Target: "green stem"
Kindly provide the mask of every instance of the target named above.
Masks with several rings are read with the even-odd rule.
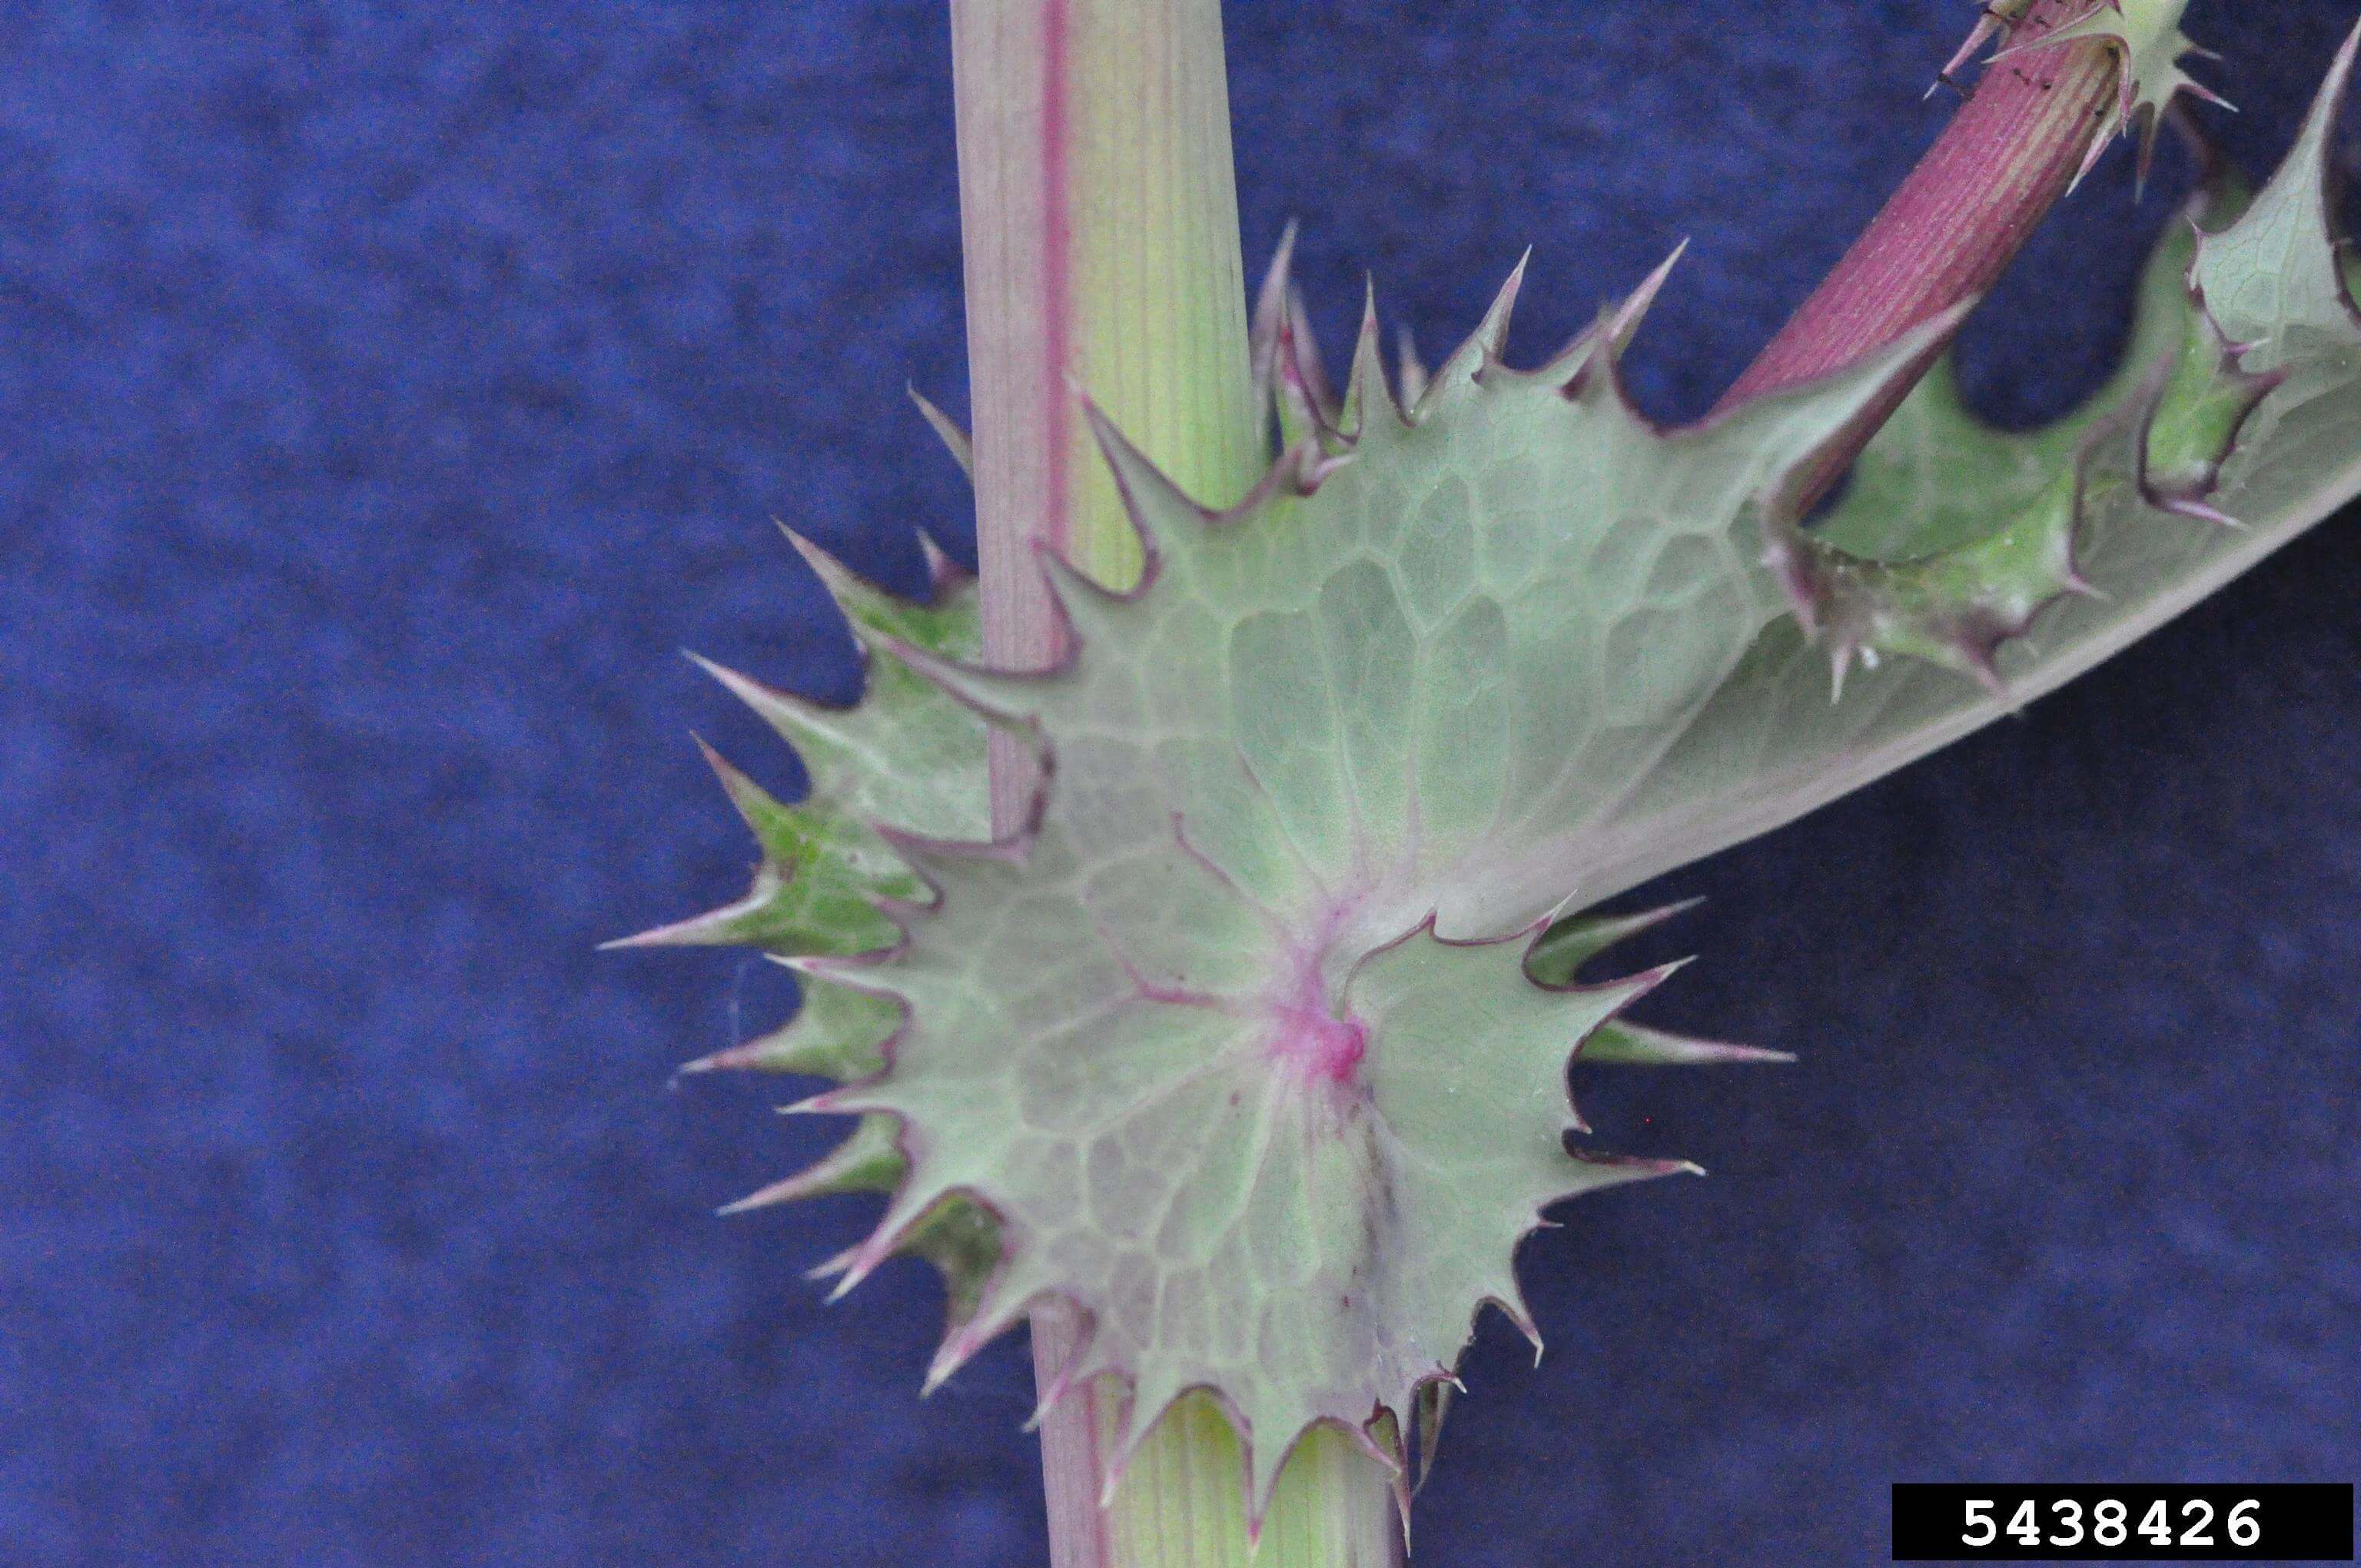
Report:
[[[1129,587],[1142,570],[1135,538],[1074,399],[1078,388],[1184,487],[1213,505],[1237,499],[1259,477],[1267,456],[1252,391],[1219,0],[951,0],[980,563],[987,660],[1004,668],[1040,667],[1057,655],[1058,623],[1031,552],[1048,541],[1108,587]],[[1224,1417],[1202,1396],[1188,1397],[1140,1442],[1108,1508],[1098,1506],[1121,1389],[1104,1380],[1057,1403],[1041,1427],[1054,1568],[1231,1568],[1248,1560],[1244,1454]],[[1340,1434],[1315,1432],[1281,1474],[1264,1530],[1257,1568],[1379,1568],[1400,1561],[1400,1532],[1387,1472]],[[996,748],[992,761],[995,830],[1013,831],[1033,784],[1015,749]],[[1051,1311],[1035,1315],[1036,1371],[1049,1387],[1076,1345],[1072,1323]]]

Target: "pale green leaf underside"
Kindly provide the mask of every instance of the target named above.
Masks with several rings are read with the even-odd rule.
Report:
[[[2193,271],[2213,322],[2175,281],[2187,250],[2150,269],[2128,366],[2086,412],[2054,431],[2014,438],[1975,425],[1945,375],[1928,379],[1863,460],[1851,495],[1816,535],[1784,533],[1787,488],[1918,345],[1689,432],[1657,432],[1620,397],[1612,354],[1636,309],[1534,374],[1498,363],[1507,301],[1401,416],[1380,379],[1371,326],[1340,407],[1315,409],[1278,376],[1282,420],[1307,441],[1235,514],[1209,517],[1109,433],[1107,451],[1155,563],[1140,592],[1115,598],[1066,575],[1072,655],[1044,674],[978,670],[965,601],[923,617],[831,572],[871,650],[865,702],[829,712],[725,676],[806,753],[816,786],[801,811],[836,835],[814,852],[757,809],[768,853],[754,904],[810,885],[872,888],[883,927],[831,941],[738,907],[693,939],[749,940],[801,961],[817,984],[809,1018],[724,1060],[850,1080],[813,1106],[872,1118],[820,1187],[896,1185],[884,1223],[842,1263],[853,1281],[897,1248],[946,1257],[959,1278],[939,1376],[1045,1296],[1079,1305],[1094,1327],[1071,1376],[1115,1374],[1135,1387],[1133,1433],[1187,1387],[1213,1389],[1250,1436],[1258,1494],[1309,1423],[1361,1431],[1449,1374],[1483,1302],[1518,1316],[1513,1251],[1552,1201],[1672,1168],[1573,1157],[1563,1067],[1579,1044],[1628,1064],[1743,1059],[1749,1052],[1658,1034],[1615,1015],[1662,974],[1581,988],[1573,972],[1634,923],[1551,920],[1795,817],[2033,698],[2177,612],[2319,518],[2361,486],[2361,345],[2326,239],[2319,182],[2328,115],[2350,49],[2287,170],[2232,227],[2198,246]],[[983,836],[982,713],[1029,739],[1053,768],[1036,828],[993,849],[928,842]],[[1829,655],[1797,623],[1797,578],[1764,565],[1780,537],[1811,553],[1805,612],[1836,644],[1884,657],[1830,700]],[[1959,673],[1997,647],[1999,695]],[[2050,598],[2084,578],[2103,598]]]

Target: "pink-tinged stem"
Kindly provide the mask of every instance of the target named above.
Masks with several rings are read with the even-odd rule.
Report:
[[[1130,587],[1143,566],[1138,543],[1073,396],[1079,389],[1184,488],[1215,506],[1235,501],[1260,477],[1266,456],[1252,387],[1218,0],[950,0],[985,658],[999,668],[1041,668],[1059,653],[1059,624],[1033,552],[1046,543],[1109,587]],[[1040,1430],[1053,1568],[1232,1568],[1248,1558],[1243,1451],[1217,1407],[1201,1394],[1186,1398],[1142,1441],[1109,1508],[1100,1507],[1122,1390],[1106,1379],[1073,1387]],[[1337,1435],[1311,1439],[1281,1473],[1262,1539],[1257,1568],[1391,1568],[1402,1540],[1386,1472]],[[995,735],[992,764],[994,830],[1020,828],[1037,784],[1026,755]],[[1071,1313],[1044,1310],[1032,1323],[1038,1381],[1051,1387],[1079,1343]]]
[[[1108,587],[1129,587],[1142,557],[1074,397],[1078,388],[1181,485],[1214,505],[1236,499],[1260,477],[1262,448],[1253,401],[1217,0],[952,0],[951,15],[985,655],[999,668],[1040,668],[1058,653],[1056,620],[1032,551],[1047,542]],[[1032,789],[1020,760],[1005,747],[994,753],[994,813],[1004,828],[1016,822]]]
[[[2116,103],[2116,54],[2104,44],[2084,40],[2015,56],[1990,68],[1939,138],[1838,265],[1719,401],[1717,411],[1837,371],[1967,299],[1987,292],[2071,182]],[[1864,412],[1850,447],[1833,457],[1809,488],[1815,497],[1835,480],[1907,393],[1901,384],[1886,400]],[[2090,10],[2095,0],[2037,0],[2011,38],[2015,44],[2032,41]]]

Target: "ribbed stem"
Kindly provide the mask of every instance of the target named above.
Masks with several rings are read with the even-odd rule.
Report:
[[[985,655],[1000,667],[1038,667],[1056,656],[1058,630],[1032,547],[1047,541],[1111,587],[1136,583],[1142,563],[1110,476],[1093,447],[1073,393],[1082,391],[1186,489],[1214,505],[1240,498],[1261,474],[1263,430],[1253,403],[1219,0],[952,0],[951,9]],[[1104,1384],[1075,1389],[1043,1423],[1044,1467],[1054,1568],[1232,1568],[1247,1561],[1243,1453],[1216,1407],[1192,1396],[1144,1439],[1110,1508],[1098,1507],[1119,1390]],[[1400,1532],[1385,1473],[1339,1436],[1317,1435],[1279,1478],[1256,1568],[1380,1568],[1399,1561]],[[994,746],[994,822],[1003,833],[1018,827],[1035,784],[1014,748]],[[1073,1325],[1052,1312],[1034,1320],[1037,1373],[1047,1387],[1074,1348]]]
[[[1724,396],[1719,409],[1828,374],[1893,342],[1957,303],[1988,291],[2070,183],[2116,102],[2117,56],[2104,44],[2085,41],[2036,50],[1991,67],[1940,137],[1826,280]],[[1864,411],[1853,444],[1826,462],[1810,488],[1815,496],[1836,479],[1907,393],[1907,383],[1898,382],[1886,400]],[[2012,43],[2029,43],[2092,9],[2094,0],[2037,0],[2012,35]]]

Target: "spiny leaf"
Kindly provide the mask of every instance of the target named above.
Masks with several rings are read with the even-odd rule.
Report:
[[[1538,985],[1562,989],[1573,984],[1581,970],[1623,942],[1663,925],[1703,902],[1692,900],[1627,915],[1581,914],[1553,924],[1530,948],[1525,961],[1527,975]],[[1598,1026],[1583,1043],[1576,1059],[1587,1065],[1686,1066],[1794,1061],[1791,1054],[1722,1042],[1694,1038],[1653,1028],[1618,1015]]]
[[[2119,367],[2081,409],[2051,424],[2027,431],[2002,431],[1971,413],[1960,393],[1954,355],[1939,359],[1855,463],[1843,495],[1813,529],[1814,537],[1857,555],[1891,562],[1922,557],[1974,542],[2032,504],[2073,466],[2094,430],[2134,414],[2161,363],[2186,350],[2191,340],[2192,306],[2188,280],[2200,228],[2232,223],[2252,197],[2235,171],[2208,149],[2199,184],[2169,222],[2141,274],[2134,298],[2130,341]]]
[[[1600,898],[1796,817],[2050,691],[2195,603],[2334,510],[2361,485],[2361,334],[2345,302],[2323,193],[2327,137],[2349,72],[2354,41],[2348,38],[2301,138],[2265,195],[2201,243],[2191,287],[2145,290],[2134,341],[2147,359],[2131,366],[2071,428],[2081,442],[2099,421],[2117,423],[2154,392],[2159,354],[2183,368],[2209,361],[2224,337],[2237,345],[2237,373],[2272,380],[2243,420],[2236,414],[2259,384],[2250,379],[2232,400],[2210,373],[2202,414],[2191,417],[2184,369],[2177,369],[2148,419],[2149,443],[2138,462],[2149,475],[2186,476],[2209,446],[2221,462],[2210,494],[2196,499],[2240,524],[2231,529],[2148,504],[2143,485],[2116,478],[2092,488],[2076,542],[2079,568],[2102,597],[2063,600],[2044,615],[2030,641],[2000,652],[2006,696],[1961,691],[1956,677],[1907,659],[1852,682],[1840,704],[1827,700],[1826,661],[1796,627],[1773,629],[1644,781],[1621,801],[1585,890]],[[1941,537],[1958,520],[1939,502],[1947,464],[1911,457],[1927,482],[1891,491],[1896,512],[1880,520],[1842,506],[1817,536],[1850,546]],[[1884,431],[1864,462],[1928,440],[1927,426]],[[1972,495],[1982,469],[1961,468],[1958,490]]]
[[[930,427],[952,456],[963,474],[973,481],[973,455],[970,436],[935,404],[921,394],[913,386],[906,389],[910,398]]]
[[[1055,1389],[1113,1376],[1128,1387],[1115,1456],[1188,1389],[1208,1390],[1248,1439],[1257,1509],[1281,1458],[1314,1427],[1350,1431],[1399,1464],[1406,1425],[1428,1432],[1476,1312],[1489,1304],[1539,1339],[1513,1275],[1516,1246],[1559,1200],[1692,1167],[1568,1153],[1567,1060],[1664,1065],[1770,1056],[1650,1030],[1622,1014],[1672,970],[1581,985],[1576,970],[1655,918],[1586,913],[1636,883],[1776,825],[1969,731],[2113,652],[2297,534],[2361,488],[2361,336],[2327,233],[2321,179],[2350,41],[2288,167],[2240,218],[2198,243],[2188,289],[2152,269],[2129,364],[2092,409],[2053,432],[2015,439],[1976,428],[1939,378],[1869,452],[1854,495],[1817,531],[1794,515],[1795,486],[1943,331],[1944,323],[1826,382],[1752,402],[1702,428],[1661,432],[1630,406],[1616,361],[1653,285],[1538,373],[1500,361],[1518,278],[1432,378],[1402,377],[1403,418],[1381,417],[1371,315],[1342,403],[1321,371],[1282,266],[1257,312],[1257,366],[1287,445],[1247,500],[1216,513],[1184,494],[1092,414],[1150,569],[1137,592],[1109,595],[1044,557],[1072,635],[1058,669],[1020,674],[980,668],[958,615],[933,621],[836,580],[871,653],[864,704],[833,714],[723,675],[807,751],[818,809],[865,825],[925,892],[874,899],[897,940],[862,964],[818,963],[818,978],[864,986],[732,1058],[840,1080],[807,1108],[863,1116],[854,1155],[810,1181],[876,1180],[886,1128],[907,1161],[875,1232],[837,1263],[847,1288],[900,1250],[937,1256],[951,1278],[952,1321],[930,1384],[1038,1302],[1087,1326]],[[1025,734],[1044,764],[1021,832],[986,839],[985,718]],[[812,850],[726,774],[773,861],[853,856],[868,840]],[[1817,633],[1838,651],[1890,654],[1831,702]]]
[[[757,948],[777,955],[864,953],[890,948],[898,937],[886,907],[925,901],[928,891],[881,830],[948,838],[978,834],[988,816],[982,720],[938,693],[904,662],[889,656],[866,660],[864,699],[850,708],[829,708],[691,654],[694,661],[799,749],[812,783],[806,801],[785,806],[699,741],[732,802],[764,851],[749,893],[722,908],[609,944],[613,946],[729,945]],[[863,637],[954,659],[975,656],[981,641],[973,582],[930,544],[926,552],[934,600],[907,600],[863,580],[809,541],[788,536]]]
[[[1796,1058],[1792,1053],[1678,1035],[1619,1018],[1609,1022],[1584,1042],[1576,1060],[1586,1065],[1620,1065],[1659,1067],[1793,1063]]]
[[[682,1071],[751,1070],[825,1078],[845,1084],[884,1070],[884,1047],[901,1024],[902,1009],[895,1000],[833,981],[808,964],[800,966],[802,999],[798,1011],[786,1025],[769,1034],[686,1064]]]
[[[1533,945],[1527,958],[1527,970],[1536,983],[1558,988],[1573,982],[1580,970],[1615,946],[1661,926],[1702,904],[1702,899],[1693,899],[1634,914],[1613,916],[1587,911],[1551,925]]]
[[[722,1215],[734,1215],[774,1205],[821,1195],[893,1191],[906,1175],[906,1164],[899,1146],[895,1119],[880,1115],[862,1118],[847,1140],[821,1161],[795,1177],[770,1185],[721,1209]]]
[[[2073,546],[2092,466],[2111,445],[2099,440],[2073,473],[2059,477],[2043,496],[1998,532],[1938,554],[1896,563],[1855,556],[1808,533],[1783,509],[1768,509],[1766,561],[1784,590],[1805,634],[1831,647],[1836,697],[1856,654],[1872,669],[1883,654],[1907,654],[1968,674],[2004,698],[1996,658],[2002,644],[2024,634],[2042,609],[2067,593],[2093,593],[2076,567]]]
[[[1058,579],[1072,651],[1056,672],[1006,675],[874,632],[873,651],[975,707],[1031,728],[1051,768],[1027,835],[995,846],[886,840],[940,895],[900,911],[907,945],[862,975],[907,1008],[885,1071],[821,1097],[812,1108],[892,1118],[910,1130],[911,1168],[872,1238],[842,1260],[848,1285],[909,1244],[944,1203],[972,1196],[999,1222],[997,1264],[972,1310],[986,1327],[1047,1292],[1088,1312],[1097,1365],[1132,1386],[1132,1439],[1186,1387],[1215,1387],[1248,1430],[1260,1487],[1306,1427],[1405,1418],[1424,1384],[1448,1374],[1480,1305],[1493,1301],[1531,1328],[1510,1269],[1517,1242],[1559,1198],[1691,1168],[1566,1154],[1563,1068],[1577,1048],[1668,970],[1589,987],[1533,985],[1523,960],[1539,909],[1506,921],[1471,899],[1503,862],[1538,863],[1561,848],[1558,824],[1628,761],[1633,735],[1702,700],[1778,604],[1752,562],[1753,498],[1820,453],[1920,348],[1910,343],[1826,386],[1769,400],[1706,432],[1661,435],[1623,400],[1610,361],[1640,312],[1609,313],[1576,389],[1500,365],[1514,279],[1477,334],[1427,386],[1419,425],[1377,414],[1365,389],[1346,465],[1316,455],[1345,435],[1298,378],[1322,422],[1245,504],[1217,515],[1183,495],[1101,422],[1106,454],[1154,567],[1129,596]],[[1584,689],[1557,689],[1558,650],[1614,643],[1622,630],[1712,622],[1724,610],[1714,664],[1622,658]],[[1564,723],[1520,736],[1497,681],[1521,666]],[[1474,1016],[1488,1021],[1477,1050],[1434,1049]],[[1615,510],[1536,507],[1542,495],[1597,497]],[[1388,554],[1411,565],[1399,586],[1375,565]],[[972,1347],[972,1331],[946,1343],[945,1368]]]

